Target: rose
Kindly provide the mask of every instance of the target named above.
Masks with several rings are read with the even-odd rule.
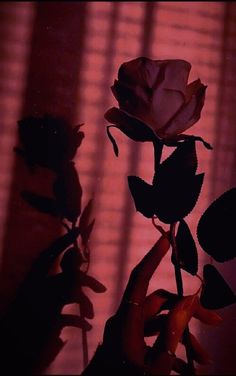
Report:
[[[183,60],[153,60],[144,57],[140,57],[122,64],[118,73],[118,79],[111,88],[113,93],[119,104],[119,109],[114,107],[106,112],[105,118],[134,140],[141,141],[149,141],[155,136],[162,139],[171,139],[182,133],[196,123],[200,118],[202,108],[204,104],[206,86],[202,84],[199,78],[187,85],[189,73],[191,68],[191,64]]]

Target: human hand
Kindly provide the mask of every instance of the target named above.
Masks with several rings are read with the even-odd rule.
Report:
[[[170,247],[169,233],[165,233],[141,261],[132,271],[120,305],[115,315],[108,319],[104,332],[103,344],[98,349],[93,360],[82,375],[94,375],[99,373],[110,374],[148,375],[169,375],[172,369],[184,375],[188,372],[188,366],[183,360],[176,358],[175,354],[178,344],[182,339],[184,330],[193,316],[206,324],[213,325],[219,324],[222,320],[217,314],[202,307],[196,294],[180,298],[176,295],[160,289],[147,296],[148,285],[153,274]],[[190,334],[190,342],[192,357],[197,361],[204,364],[209,362],[208,355],[194,336]],[[152,347],[147,346],[145,342],[145,336],[156,335],[159,333]],[[161,310],[169,310],[167,315],[160,314]]]

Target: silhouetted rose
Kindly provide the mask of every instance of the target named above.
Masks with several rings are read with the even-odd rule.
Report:
[[[84,136],[83,132],[79,131],[81,125],[76,126],[73,128],[64,120],[59,118],[55,118],[47,115],[43,117],[30,117],[22,119],[18,122],[19,130],[19,135],[22,146],[22,150],[18,149],[25,157],[29,165],[33,165],[37,164],[41,166],[49,168],[57,172],[61,170],[65,163],[72,160],[75,156],[77,149],[80,145]]]
[[[189,73],[191,68],[191,64],[183,60],[153,60],[144,57],[140,57],[122,64],[118,73],[118,77],[111,89],[119,104],[119,109],[113,107],[106,112],[105,118],[134,140],[144,141],[148,141],[152,138],[151,133],[161,138],[167,139],[180,134],[189,128],[199,120],[204,103],[206,86],[201,83],[200,78],[187,85]]]

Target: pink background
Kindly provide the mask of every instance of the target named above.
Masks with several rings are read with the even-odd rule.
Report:
[[[17,287],[37,255],[44,248],[62,232],[59,221],[53,220],[44,214],[39,214],[27,206],[20,197],[20,191],[28,187],[44,193],[50,192],[50,175],[43,184],[40,176],[31,176],[21,161],[15,157],[12,149],[17,144],[16,133],[16,121],[22,117],[30,115],[39,116],[47,112],[57,116],[63,116],[74,124],[84,123],[85,139],[77,155],[76,164],[83,188],[83,206],[94,195],[96,224],[91,242],[92,258],[90,273],[107,286],[107,292],[99,295],[86,290],[93,302],[96,316],[91,322],[94,328],[88,334],[89,354],[91,358],[102,335],[105,321],[115,311],[132,268],[153,244],[158,236],[151,223],[135,210],[127,185],[127,175],[138,175],[147,181],[151,181],[153,169],[152,150],[148,144],[137,144],[114,129],[113,133],[119,143],[120,157],[116,158],[106,135],[104,113],[109,107],[116,104],[110,89],[121,63],[139,56],[147,56],[154,59],[186,59],[192,64],[190,80],[198,78],[208,86],[206,100],[201,119],[189,132],[203,137],[215,147],[212,152],[206,150],[202,145],[198,145],[199,164],[198,171],[207,173],[200,200],[191,214],[185,219],[195,232],[198,219],[210,202],[226,190],[235,186],[236,136],[235,126],[236,114],[235,110],[236,56],[235,42],[236,26],[236,4],[228,2],[1,2],[0,9],[1,50],[0,125],[0,260],[1,274],[0,278],[1,310],[5,309],[13,298]],[[235,346],[235,310],[233,306],[218,311],[225,319],[219,329],[210,329],[196,322],[191,323],[191,329],[209,350],[213,358],[213,366],[199,367],[198,372],[204,374],[235,374],[234,350]],[[68,342],[48,371],[51,374],[78,374],[82,369],[81,330],[65,328],[61,337]],[[173,273],[168,255],[150,284],[150,291],[160,286],[175,292]],[[234,274],[235,262],[217,265],[234,290],[236,286]],[[195,291],[199,284],[197,279],[184,273],[185,294]],[[210,260],[199,247],[200,266]],[[78,306],[69,306],[64,310],[77,312]]]

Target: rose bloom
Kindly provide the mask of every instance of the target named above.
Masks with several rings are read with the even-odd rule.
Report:
[[[111,88],[113,93],[119,104],[119,109],[114,107],[108,110],[105,115],[106,119],[117,127],[134,140],[145,141],[152,139],[153,134],[162,139],[174,138],[195,124],[200,118],[202,108],[204,104],[206,86],[198,79],[188,84],[188,79],[191,68],[191,64],[183,60],[154,60],[144,57],[140,57],[120,65],[118,75],[118,79]]]

